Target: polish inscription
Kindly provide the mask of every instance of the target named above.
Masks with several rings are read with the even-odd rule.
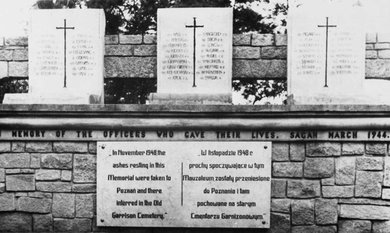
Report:
[[[149,226],[172,227],[212,227],[269,228],[270,223],[271,167],[271,142],[219,142],[213,141],[197,142],[177,141],[165,142],[157,141],[152,144],[148,142],[99,142],[97,148],[97,217],[99,226],[137,226],[144,227]]]

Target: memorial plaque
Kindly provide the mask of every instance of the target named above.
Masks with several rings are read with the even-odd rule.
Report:
[[[288,60],[288,91],[293,97],[296,102],[305,104],[346,103],[351,102],[351,98],[355,97],[361,93],[365,76],[365,34],[361,27],[363,21],[358,19],[361,12],[355,7],[341,7],[336,4],[332,4],[321,7],[321,11],[317,11],[319,6],[315,6],[317,10],[315,10],[309,5],[300,7],[291,10],[289,17],[288,46],[289,53]]]
[[[231,94],[232,80],[232,8],[171,8],[169,9],[158,9],[158,78],[157,89],[158,93],[181,94]]]
[[[144,142],[98,142],[97,159],[97,226],[180,227],[209,227],[270,228],[270,202],[271,166],[271,142],[182,142],[176,141],[160,142]]]

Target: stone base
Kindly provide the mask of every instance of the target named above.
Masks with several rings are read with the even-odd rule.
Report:
[[[5,94],[3,104],[104,104],[104,100],[101,96],[85,94],[86,95],[62,95],[59,93],[53,93],[51,96],[46,94],[45,96],[41,95],[33,94]]]
[[[212,94],[214,95],[208,94],[176,94],[156,93],[150,93],[149,98],[150,104],[155,104],[186,105],[232,105],[232,94]]]

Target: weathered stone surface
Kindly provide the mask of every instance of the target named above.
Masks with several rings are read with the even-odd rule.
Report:
[[[28,59],[28,49],[16,49],[13,51],[12,58],[15,61],[27,61]]]
[[[322,189],[322,193],[323,197],[328,198],[349,198],[354,196],[354,186],[323,186]]]
[[[134,77],[141,78],[155,78],[157,70],[157,61],[156,57],[106,57],[104,63],[105,65],[106,77],[111,78],[119,77],[123,77],[134,78]]]
[[[340,156],[341,154],[341,145],[340,143],[330,142],[315,142],[311,143],[307,143],[306,146],[306,155],[312,157],[321,157],[336,156]]]
[[[52,197],[52,193],[38,192],[28,192],[28,196],[30,197],[37,198],[47,198],[51,199]]]
[[[291,143],[290,146],[290,160],[293,161],[304,161],[305,159],[305,144],[303,143]]]
[[[51,152],[52,150],[52,143],[50,142],[27,142],[25,148],[26,152]]]
[[[390,231],[390,221],[384,221],[376,222],[377,221],[373,222],[372,227],[372,233],[389,233]]]
[[[255,46],[269,46],[274,44],[274,34],[252,34],[252,45]]]
[[[365,58],[368,59],[374,59],[378,58],[378,51],[374,50],[366,50],[365,54]]]
[[[296,178],[304,176],[303,175],[303,163],[299,162],[273,162],[273,166],[272,173],[273,177],[296,177]]]
[[[10,152],[11,150],[11,143],[9,142],[0,142],[0,152]]]
[[[52,225],[53,223],[53,219],[51,214],[47,214],[43,215],[39,214],[34,214],[33,217],[33,231],[38,232],[51,232],[53,229]]]
[[[390,206],[365,205],[351,205],[344,204],[340,205],[340,217],[345,218],[357,219],[372,220],[390,220]]]
[[[390,200],[390,189],[388,188],[383,188],[382,191],[382,199],[389,200]]]
[[[286,197],[286,182],[287,181],[283,180],[272,179],[271,182],[271,197]]]
[[[28,44],[28,37],[9,37],[11,38],[6,38],[5,41],[5,45],[8,46],[27,46]]]
[[[368,59],[364,62],[366,63],[365,68],[365,76],[368,77],[385,78],[390,76],[390,60],[386,59]]]
[[[68,231],[69,232],[73,232],[74,219],[68,219],[54,218],[54,221],[53,226],[54,232],[64,232]]]
[[[90,219],[70,219],[58,218],[54,218],[54,231],[57,232],[62,232],[66,231],[75,232],[90,232],[92,227],[92,220]]]
[[[8,232],[6,231],[15,232],[28,232],[32,231],[32,218],[30,214],[22,213],[0,213],[0,221],[1,231]]]
[[[35,172],[35,170],[33,169],[7,169],[6,172],[7,175],[12,174],[34,174]]]
[[[336,178],[333,177],[329,178],[321,179],[321,185],[326,186],[335,185],[335,179]]]
[[[275,79],[287,77],[287,60],[242,60],[238,59],[233,61],[233,78],[275,78]]]
[[[31,154],[30,167],[31,168],[40,168],[41,164],[41,155],[39,154]]]
[[[360,220],[341,220],[339,223],[339,233],[371,233],[371,223],[370,221]]]
[[[74,155],[74,162],[73,177],[73,181],[77,183],[81,183],[96,182],[96,155],[86,154],[78,154]]]
[[[47,181],[54,180],[59,180],[61,175],[61,171],[59,170],[58,170],[41,169],[36,171],[36,180],[49,180]]]
[[[355,162],[356,158],[354,157],[341,157],[336,159],[336,163],[335,166],[336,172],[335,176],[336,180],[335,179],[336,184],[341,185],[350,185],[354,184],[355,178]]]
[[[337,232],[337,228],[334,226],[294,226],[296,227],[292,227],[292,233],[335,233]]]
[[[387,144],[385,143],[366,143],[366,154],[377,155],[385,155],[387,150]]]
[[[353,142],[349,143],[343,143],[342,146],[342,155],[360,155],[364,154],[364,143],[358,143]]]
[[[24,61],[26,62],[8,62],[9,76],[12,77],[28,77],[28,62]]]
[[[383,185],[386,187],[390,187],[390,157],[385,157],[385,159],[384,178]]]
[[[72,188],[72,186],[70,182],[37,182],[36,185],[36,187],[38,191],[49,192],[70,192]]]
[[[0,167],[5,168],[28,168],[30,165],[30,155],[25,153],[16,153],[8,154],[10,153],[6,153],[4,154],[0,154]]]
[[[287,34],[275,34],[275,42],[276,46],[287,46],[287,42],[288,38],[287,39]]]
[[[289,214],[271,213],[271,232],[274,233],[289,233],[291,228],[290,223],[290,216]]]
[[[272,146],[272,161],[288,161],[289,159],[289,154],[288,156],[289,151],[289,147],[288,143],[273,143]]]
[[[390,201],[378,199],[364,198],[345,198],[347,199],[340,198],[339,200],[339,204],[362,204],[375,205],[390,206]]]
[[[251,34],[234,34],[233,37],[233,45],[250,45],[251,41]]]
[[[311,178],[325,178],[332,177],[334,173],[334,159],[332,158],[306,158],[305,162],[304,163],[304,177]]]
[[[105,55],[108,56],[132,56],[134,53],[134,49],[133,45],[106,45],[105,48]]]
[[[75,194],[68,194],[58,193],[54,194],[53,195],[53,200],[52,211],[53,217],[62,217],[67,218],[74,217],[75,215]]]
[[[48,168],[67,169],[71,169],[72,167],[72,154],[42,154],[41,157],[41,167],[44,168]]]
[[[259,59],[260,57],[260,47],[241,46],[237,47],[233,47],[233,58],[236,59]]]
[[[390,42],[390,33],[386,32],[378,32],[377,35],[377,42],[380,43]]]
[[[390,57],[390,50],[379,50],[378,53],[378,58],[383,59],[389,59]]]
[[[61,153],[61,152],[78,153],[84,153],[88,152],[88,143],[84,142],[54,142],[53,145],[53,151]]]
[[[0,183],[0,193],[6,192],[5,191],[5,183]]]
[[[157,34],[144,34],[143,37],[143,43],[146,44],[157,44]]]
[[[91,231],[92,225],[92,220],[90,219],[84,219],[76,218],[78,219],[74,219],[73,230],[75,232],[87,232]]]
[[[390,43],[375,43],[374,46],[375,49],[381,51],[381,50],[385,50],[390,49]]]
[[[91,218],[93,217],[94,209],[94,201],[95,195],[93,194],[76,194],[76,217],[82,217]]]
[[[97,143],[95,142],[92,142],[88,143],[88,152],[92,154],[96,154],[97,152]]]
[[[4,168],[0,168],[0,182],[5,182],[5,169]]]
[[[11,151],[14,152],[23,152],[25,151],[25,147],[26,143],[24,142],[19,142],[15,141],[17,142],[12,142],[11,145]]]
[[[64,181],[71,181],[72,177],[72,172],[68,170],[62,170],[61,173],[61,180]]]
[[[0,50],[0,61],[7,61],[12,60],[12,52],[14,51],[10,50]]]
[[[19,197],[17,203],[17,211],[35,213],[50,213],[51,209],[52,202],[51,199],[45,198],[41,198],[23,197]]]
[[[96,193],[96,184],[73,184],[72,188],[72,192],[79,193]]]
[[[287,196],[293,198],[311,198],[320,196],[320,183],[319,181],[309,180],[301,180],[297,181],[293,180],[289,180],[288,182],[287,189]]]
[[[2,193],[4,194],[0,194],[0,211],[11,211],[15,210],[15,198],[13,193]]]
[[[287,59],[287,47],[277,47],[272,46],[268,47],[262,47],[261,50],[261,58],[268,59]]]
[[[366,44],[366,51],[369,50],[374,50],[374,44],[370,43],[372,44]]]
[[[119,34],[119,43],[122,44],[141,44],[142,42],[142,35],[127,35]]]
[[[157,45],[134,45],[134,56],[157,56]]]
[[[293,200],[291,204],[291,208],[292,214],[291,212],[292,220],[292,224],[295,225],[310,225],[314,224],[314,200]]]
[[[8,73],[8,62],[4,61],[0,61],[0,78],[8,77],[9,76]]]
[[[288,213],[290,212],[290,208],[291,200],[289,199],[272,199],[271,202],[271,211],[273,212]]]
[[[375,172],[357,171],[356,174],[355,197],[372,197],[377,198],[381,197],[383,178],[383,172]]]
[[[35,182],[34,175],[7,175],[6,178],[6,190],[9,191],[31,191],[35,190]]]
[[[356,159],[356,164],[357,170],[374,171],[378,171],[383,170],[384,161],[382,157],[361,157]]]
[[[105,38],[105,45],[117,44],[119,43],[119,39],[118,35],[106,35]]]
[[[315,200],[315,220],[316,224],[320,225],[337,224],[338,214],[338,209],[337,200],[333,199],[319,199]]]

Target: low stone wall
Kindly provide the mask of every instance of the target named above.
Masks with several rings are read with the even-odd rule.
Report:
[[[283,34],[254,34],[238,34],[233,36],[233,78],[238,79],[245,78],[286,79],[287,75],[287,35]],[[157,51],[156,50],[156,35],[112,35],[106,36],[105,67],[105,78],[156,78]],[[0,44],[0,78],[8,77],[21,78],[28,78],[28,39],[24,38],[4,38]],[[373,34],[367,34],[366,41],[366,77],[371,78],[390,78],[390,36],[387,34]]]

